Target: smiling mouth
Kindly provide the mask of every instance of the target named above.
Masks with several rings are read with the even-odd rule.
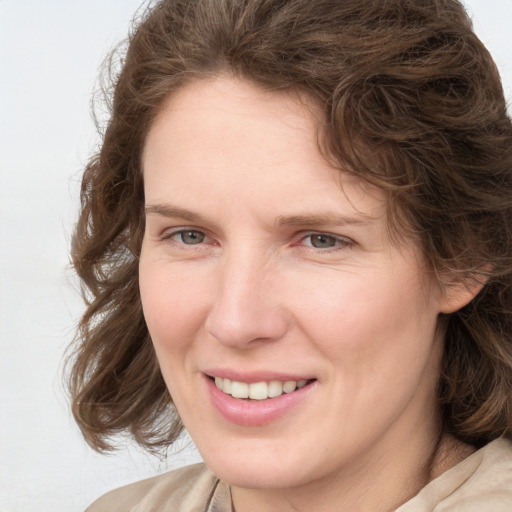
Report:
[[[214,380],[216,387],[224,393],[238,399],[260,400],[265,400],[275,398],[284,394],[288,394],[302,388],[314,380],[298,380],[282,381],[274,380],[266,382],[265,381],[253,383],[249,383],[227,379],[228,378],[214,377],[210,377]]]

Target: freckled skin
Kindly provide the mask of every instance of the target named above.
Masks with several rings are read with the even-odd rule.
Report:
[[[347,174],[331,169],[323,160],[316,146],[315,105],[307,108],[292,95],[265,92],[245,82],[221,77],[192,83],[175,94],[160,113],[148,135],[143,161],[146,203],[149,207],[140,263],[140,286],[144,313],[165,380],[186,427],[212,472],[231,484],[236,511],[269,510],[341,510],[390,510],[423,484],[422,464],[429,458],[439,431],[435,392],[443,343],[436,335],[437,315],[453,311],[469,300],[463,293],[448,298],[429,277],[420,252],[409,240],[397,247],[387,238],[384,195]],[[211,367],[234,368],[240,371],[290,372],[316,377],[315,389],[285,416],[268,425],[253,427],[238,426],[221,417],[212,405],[206,390],[204,370]]]

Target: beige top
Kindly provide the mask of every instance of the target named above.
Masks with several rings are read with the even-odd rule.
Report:
[[[512,512],[512,444],[505,440],[500,439],[492,442],[434,480],[425,487],[413,498],[398,508],[395,512]],[[229,486],[219,480],[202,464],[196,464],[111,491],[92,504],[85,512],[232,512],[231,496]]]

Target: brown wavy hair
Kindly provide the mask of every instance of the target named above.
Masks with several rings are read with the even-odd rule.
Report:
[[[497,70],[486,48],[475,35],[466,12],[458,0],[163,0],[146,9],[135,23],[113,77],[109,100],[110,113],[99,152],[90,159],[83,176],[80,213],[72,243],[72,262],[82,282],[87,306],[72,349],[69,377],[73,413],[87,441],[98,450],[112,449],[111,436],[126,432],[147,449],[156,450],[173,444],[183,427],[162,378],[142,312],[138,286],[138,261],[144,229],[144,202],[141,157],[148,130],[165,99],[191,81],[223,72],[242,78],[269,90],[290,90],[308,94],[326,113],[320,148],[331,163],[377,185],[388,192],[390,225],[417,238],[439,280],[448,275],[466,283],[484,276],[487,284],[469,305],[440,321],[445,329],[445,350],[438,395],[445,432],[478,446],[500,436],[512,437],[512,128]]]

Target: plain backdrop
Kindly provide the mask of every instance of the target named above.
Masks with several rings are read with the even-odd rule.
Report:
[[[103,57],[127,32],[130,20],[141,2],[137,0],[0,0],[0,511],[5,512],[80,512],[96,497],[114,487],[201,459],[186,438],[164,463],[128,445],[113,455],[100,456],[86,446],[71,418],[61,380],[63,352],[73,336],[74,326],[82,310],[77,284],[68,266],[68,244],[77,211],[80,174],[88,156],[98,143],[90,113],[90,103]],[[501,73],[509,103],[512,99],[512,30],[512,0],[467,0],[466,4],[474,19],[475,29],[494,56]]]

